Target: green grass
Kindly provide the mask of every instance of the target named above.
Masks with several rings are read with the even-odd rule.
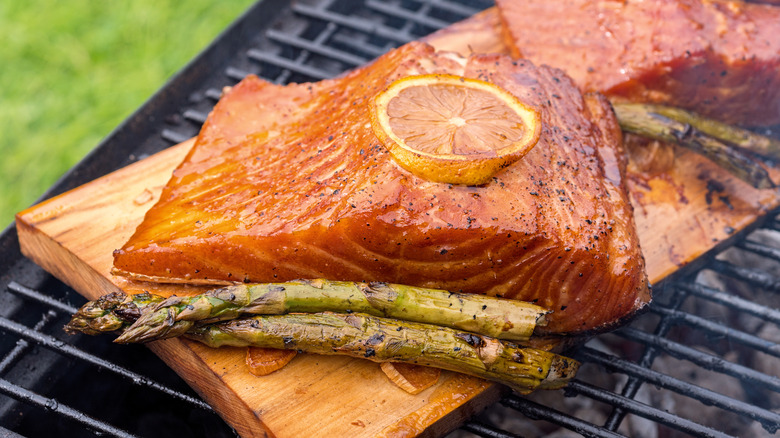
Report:
[[[213,39],[230,23],[252,4],[251,0],[220,1],[206,0],[174,1],[170,0],[97,1],[93,0],[35,0],[27,2],[15,1],[0,2],[0,147],[0,229],[11,223],[14,213],[30,205],[68,169],[76,163]]]

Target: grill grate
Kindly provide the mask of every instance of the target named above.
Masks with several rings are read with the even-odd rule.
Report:
[[[649,311],[622,330],[595,338],[574,353],[584,364],[578,378],[564,391],[535,393],[527,397],[509,395],[452,433],[452,437],[568,436],[574,434],[598,437],[633,436],[758,436],[774,434],[780,424],[780,310],[780,221],[773,212],[731,243],[654,287],[655,299]],[[103,338],[64,335],[61,327],[84,299],[21,256],[13,227],[0,236],[0,430],[1,436],[43,436],[59,431],[71,436],[90,436],[94,433],[116,436],[235,436],[234,432],[155,356],[141,346],[114,346]],[[52,196],[196,135],[225,86],[232,85],[250,73],[277,83],[311,81],[334,76],[362,64],[392,48],[492,6],[490,1],[428,0],[357,1],[309,0],[292,3],[269,0],[258,3],[46,194]]]

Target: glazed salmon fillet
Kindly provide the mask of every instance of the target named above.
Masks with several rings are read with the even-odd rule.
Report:
[[[584,0],[496,0],[505,38],[514,56],[526,58],[539,65],[544,64],[564,69],[584,91],[600,91],[614,100],[666,104],[690,109],[728,123],[737,123],[752,126],[780,124],[780,7],[736,1],[706,0],[596,1]]]
[[[566,334],[605,329],[632,315],[650,300],[644,265],[623,178],[624,162],[620,131],[608,102],[598,94],[583,96],[563,71],[500,55],[474,55],[465,59],[453,53],[439,53],[424,43],[411,43],[383,56],[371,64],[336,79],[313,83],[278,86],[250,76],[231,89],[214,108],[191,150],[129,241],[115,253],[115,273],[139,280],[186,283],[273,282],[304,278],[323,278],[351,281],[385,281],[531,301],[554,310],[544,333]],[[483,186],[461,186],[425,181],[398,166],[371,130],[368,108],[373,97],[391,82],[407,75],[445,73],[493,82],[541,112],[543,125],[540,142],[520,161],[502,170]]]

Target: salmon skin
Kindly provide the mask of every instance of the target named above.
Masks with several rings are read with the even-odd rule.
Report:
[[[724,122],[755,126],[780,124],[780,7],[736,1],[704,0],[611,0],[601,1],[579,0],[497,0],[505,41],[515,57],[524,57],[539,65],[544,64],[563,68],[584,91],[600,91],[613,100],[665,104],[690,109]]]
[[[598,94],[583,96],[563,71],[500,55],[474,55],[465,59],[453,53],[439,53],[424,43],[410,43],[383,56],[372,63],[334,80],[278,86],[250,76],[231,89],[214,108],[191,150],[129,241],[114,254],[115,273],[142,280],[203,284],[236,282],[273,282],[304,278],[324,278],[349,281],[382,281],[528,300],[553,310],[544,333],[565,334],[605,329],[633,314],[651,299],[623,176],[625,163],[619,127],[607,101]],[[543,125],[540,141],[523,159],[495,175],[491,182],[481,186],[461,186],[425,181],[398,166],[371,130],[368,107],[374,96],[394,80],[411,74],[446,73],[493,82],[541,112]]]

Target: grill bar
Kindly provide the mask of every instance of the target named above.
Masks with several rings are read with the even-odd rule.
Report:
[[[780,291],[780,280],[772,275],[760,270],[737,266],[717,259],[712,259],[710,269],[721,275],[725,275],[734,278],[763,289],[775,291]]]
[[[38,302],[65,314],[72,314],[76,312],[77,308],[69,304],[63,303],[60,301],[39,292],[35,290],[24,286],[14,281],[13,281],[7,286],[8,290],[16,294]]]
[[[161,134],[161,137],[166,140],[172,144],[176,144],[181,143],[187,141],[190,137],[186,135],[180,134],[179,132],[167,129],[164,129]]]
[[[775,309],[758,304],[733,294],[731,294],[696,283],[684,284],[686,283],[675,283],[674,287],[700,297],[723,305],[729,308],[755,316],[778,325],[780,325],[780,310]]]
[[[251,49],[248,54],[250,58],[260,62],[265,62],[279,66],[291,71],[304,75],[313,80],[320,80],[328,78],[332,76],[330,72],[317,68],[311,67],[301,63],[300,60],[290,60],[274,54]]]
[[[704,330],[712,334],[719,335],[736,341],[762,352],[778,357],[780,357],[780,346],[778,344],[738,330],[736,330],[722,324],[697,316],[684,312],[665,308],[658,306],[651,306],[651,311],[672,318],[676,321],[686,325]]]
[[[636,401],[630,398],[624,397],[575,379],[569,383],[565,390],[569,392],[580,394],[602,402],[618,406],[625,410],[656,422],[690,434],[696,434],[697,436],[719,438],[727,438],[731,436],[700,425],[694,422]]]
[[[1,375],[20,359],[25,352],[30,348],[30,343],[24,339],[18,339],[13,349],[9,353],[4,356],[2,361],[0,361],[0,375]],[[53,311],[48,311],[43,314],[38,322],[34,326],[33,330],[38,331],[42,330],[52,319],[56,315]]]
[[[424,0],[425,4],[430,5],[434,9],[439,9],[459,15],[463,17],[468,17],[477,14],[483,9],[467,6],[463,4],[444,0]]]
[[[51,398],[47,398],[12,383],[4,379],[0,378],[0,393],[18,400],[23,401],[29,404],[55,413],[61,416],[75,421],[97,432],[123,438],[133,438],[135,436],[109,424],[91,417],[77,410],[62,404]]]
[[[348,48],[353,52],[358,52],[367,54],[372,58],[377,57],[387,51],[387,47],[380,47],[374,46],[361,39],[358,39],[351,35],[343,34],[337,34],[333,36],[332,41],[342,47]]]
[[[561,425],[586,437],[605,438],[620,438],[626,436],[569,415],[549,407],[521,397],[513,394],[501,400],[501,404],[514,409],[531,419],[538,420],[545,420],[555,424]]]
[[[366,34],[373,35],[392,41],[395,45],[399,45],[415,39],[419,35],[413,35],[404,30],[391,28],[371,20],[367,20],[353,15],[347,16],[330,12],[324,8],[316,8],[300,3],[293,4],[293,10],[300,15],[328,22]]]
[[[679,394],[691,396],[705,404],[711,405],[740,414],[760,422],[766,427],[780,424],[780,414],[749,404],[664,374],[588,347],[583,347],[578,352],[578,359],[601,365],[611,372],[619,372],[656,386],[674,391]]]
[[[520,435],[512,434],[479,422],[470,422],[463,425],[461,429],[478,435],[487,438],[520,438]]]
[[[199,126],[203,124],[207,120],[208,114],[203,112],[192,110],[187,110],[183,113],[183,117],[199,125]]]
[[[746,240],[736,243],[735,247],[749,251],[762,256],[770,258],[776,261],[780,261],[780,249],[767,246],[763,244],[746,239]]]
[[[745,366],[729,362],[723,359],[657,336],[628,327],[615,332],[619,336],[647,345],[652,345],[660,348],[668,354],[676,358],[687,360],[703,368],[720,372],[750,383],[756,384],[780,392],[780,378],[761,373]]]
[[[373,9],[394,17],[401,18],[410,22],[425,26],[430,28],[433,30],[446,27],[447,23],[443,21],[429,17],[428,14],[431,5],[425,4],[416,12],[410,12],[406,10],[398,8],[397,6],[373,0],[368,0],[366,3],[367,6]]]
[[[214,88],[210,88],[206,90],[205,95],[207,97],[215,102],[219,100],[222,94],[222,90]]]
[[[362,57],[340,50],[335,49],[321,43],[317,43],[292,35],[271,29],[267,34],[268,38],[279,43],[285,44],[323,56],[340,61],[349,67],[356,67],[369,61],[371,59]],[[329,22],[328,29],[331,34],[336,31],[337,26]],[[264,52],[256,50],[254,52],[262,57]]]

